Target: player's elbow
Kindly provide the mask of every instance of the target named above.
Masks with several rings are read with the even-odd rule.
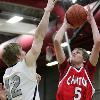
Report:
[[[100,51],[100,40],[99,40],[95,42],[94,43],[94,44],[97,49],[99,53]]]
[[[100,47],[100,37],[98,37],[94,43],[96,46]]]
[[[55,45],[60,45],[60,41],[59,40],[55,38],[54,41],[54,45],[57,46]]]

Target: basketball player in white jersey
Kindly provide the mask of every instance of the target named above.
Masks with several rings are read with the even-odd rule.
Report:
[[[63,38],[65,32],[67,28],[71,28],[71,27],[67,22],[65,17],[65,19],[61,27],[58,31],[56,35],[55,34],[54,45],[57,59],[59,63],[59,66],[60,78],[57,92],[56,99],[57,100],[92,100],[92,98],[94,91],[92,84],[94,75],[96,69],[96,65],[98,61],[100,49],[100,34],[96,24],[95,20],[91,11],[88,5],[88,15],[87,19],[91,26],[92,30],[94,43],[90,57],[89,58],[85,50],[81,48],[76,48],[72,51],[72,55],[70,60],[66,58],[63,49],[61,47],[61,42]]]
[[[8,100],[40,100],[39,94],[38,91],[38,87],[36,77],[36,61],[41,51],[41,50],[43,43],[44,38],[46,33],[47,33],[48,25],[49,21],[50,13],[54,7],[55,4],[57,0],[48,0],[48,2],[46,8],[44,9],[45,11],[41,21],[40,22],[35,32],[35,37],[33,42],[32,45],[31,49],[27,52],[27,54],[22,50],[21,46],[16,43],[11,43],[5,46],[4,49],[2,56],[3,60],[8,67],[5,72],[4,76],[3,77],[4,86],[6,91],[7,99]]]

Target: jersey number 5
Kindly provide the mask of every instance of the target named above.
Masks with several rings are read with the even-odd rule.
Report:
[[[74,100],[80,100],[81,98],[81,88],[79,87],[75,87],[75,96],[77,97],[74,97]]]

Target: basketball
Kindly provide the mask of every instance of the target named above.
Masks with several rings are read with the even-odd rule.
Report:
[[[70,7],[69,8],[66,12],[66,16],[68,23],[72,25],[72,26],[76,28],[76,27],[80,27],[87,19],[87,12],[84,8],[84,7],[78,4],[75,4]]]

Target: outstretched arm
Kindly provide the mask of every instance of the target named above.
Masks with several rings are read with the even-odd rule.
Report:
[[[67,28],[70,28],[70,25],[67,23],[66,18],[65,16],[64,21],[61,27],[56,34],[54,40],[54,46],[57,60],[59,63],[60,64],[62,64],[63,63],[65,59],[65,55],[62,47],[61,48],[61,43],[64,35]]]
[[[43,16],[36,30],[35,35],[34,42],[33,40],[32,46],[28,53],[26,55],[26,63],[28,66],[32,66],[34,61],[35,63],[37,59],[37,58],[39,55],[40,54],[43,43],[44,38],[48,28],[49,21],[50,13],[54,7],[55,4],[57,0],[48,0],[48,2],[46,8],[44,9],[45,11]]]
[[[92,65],[95,66],[96,66],[96,65],[98,61],[100,49],[100,34],[97,26],[95,20],[93,16],[93,13],[91,11],[89,5],[88,8],[88,15],[87,19],[91,26],[93,35],[93,39],[94,43],[90,57],[90,59],[89,59]]]

